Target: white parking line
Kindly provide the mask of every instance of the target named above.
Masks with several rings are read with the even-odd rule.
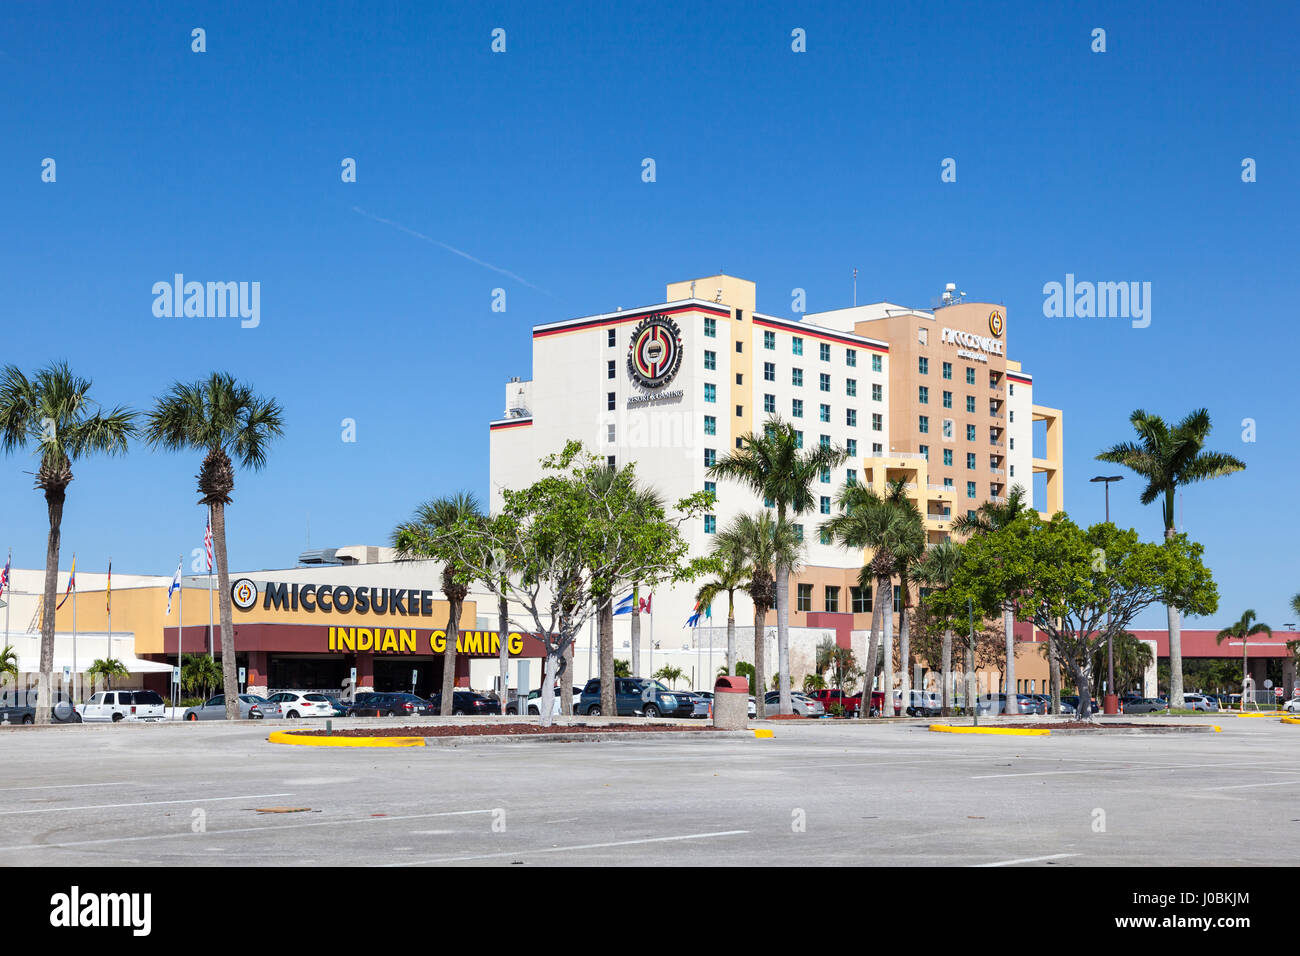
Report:
[[[1077,770],[1063,770],[980,775],[970,777],[970,779],[985,779],[1032,776],[1076,774],[1096,774],[1120,772],[1197,769],[1220,768],[1241,768],[1240,762],[1228,764],[1168,765],[1150,765],[1134,767],[1121,767],[1093,768]]]
[[[1300,784],[1300,779],[1275,782],[1248,784],[1216,787],[1204,788],[1197,788],[1203,791],[1217,791],[1243,789],[1264,787],[1281,786]]]
[[[269,797],[290,796],[292,792],[282,792],[220,797],[198,797],[185,799],[128,803],[108,805],[93,805],[74,807],[58,807],[0,811],[0,815],[14,815],[55,812],[63,812],[164,805],[186,803],[200,803]]]
[[[1081,855],[1077,853],[1062,853],[1050,855],[1030,858],[1024,858],[980,864],[972,864],[973,867],[980,868],[1008,866],[1018,864],[1036,862],[1055,859],[1074,857]]]
[[[0,793],[36,790],[84,788],[91,787],[124,786],[141,786],[141,782],[124,782],[71,784],[5,788],[0,789]]]
[[[747,830],[732,830],[680,835],[676,836],[559,847],[551,847],[453,857],[446,857],[420,861],[409,861],[387,864],[386,867],[410,866],[420,866],[438,863],[521,856],[543,853],[555,853],[600,848],[607,848],[689,840],[748,834]]]

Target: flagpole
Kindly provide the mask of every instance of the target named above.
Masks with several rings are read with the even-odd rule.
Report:
[[[179,589],[178,608],[179,612],[177,668],[182,667],[181,662],[183,650],[183,630],[184,624],[183,605],[183,575],[178,575],[182,580]],[[178,697],[179,689],[179,683],[173,682],[172,690],[173,710],[173,718],[179,703]],[[178,558],[178,570],[182,567],[183,555]]]
[[[106,595],[108,619],[108,634],[107,657],[110,661],[112,658],[112,635],[111,612],[111,557],[110,555],[108,576],[106,584],[107,597]]]
[[[5,646],[8,647],[10,643],[10,622],[9,618],[12,601],[12,585],[8,579],[12,573],[11,568],[12,550],[10,547],[7,562],[5,567],[6,573],[6,583],[9,593],[9,599],[6,604],[5,639]],[[15,707],[19,704],[18,697],[18,688],[19,682],[18,675],[15,675],[14,680],[15,685],[14,700]]]
[[[208,636],[208,645],[210,659],[214,661],[215,657],[214,624],[213,619],[213,565],[210,540],[211,530],[211,507],[209,503],[209,512],[207,534],[205,538],[205,554],[207,558],[209,578],[209,604],[210,616]]]
[[[73,610],[73,644],[72,667],[72,704],[76,705],[78,679],[77,658],[77,597],[75,583],[75,552],[73,558],[73,572],[70,584],[72,588]]]

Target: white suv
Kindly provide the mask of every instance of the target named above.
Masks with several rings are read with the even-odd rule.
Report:
[[[306,693],[286,691],[272,695],[268,699],[271,704],[279,704],[282,716],[292,719],[311,717],[332,717],[334,712],[328,697],[319,693]]]
[[[1206,695],[1197,693],[1188,693],[1184,695],[1184,706],[1189,709],[1196,711],[1211,712],[1217,712],[1219,709],[1218,701]]]
[[[142,690],[128,691],[107,691],[95,693],[79,710],[84,722],[159,721],[165,720],[165,702],[155,691]]]

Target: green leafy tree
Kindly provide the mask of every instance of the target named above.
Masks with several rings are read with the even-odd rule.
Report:
[[[944,540],[929,547],[915,571],[916,579],[930,588],[932,592],[945,590],[951,585],[953,577],[961,561],[961,544],[951,540]],[[941,716],[952,716],[952,676],[953,627],[951,621],[944,621],[942,629],[941,657],[942,705]],[[932,661],[933,657],[926,656],[927,661]]]
[[[1240,640],[1242,644],[1242,685],[1244,689],[1249,670],[1248,663],[1248,642],[1251,637],[1261,634],[1273,635],[1270,625],[1260,622],[1256,622],[1256,612],[1252,609],[1245,611],[1238,621],[1226,628],[1220,630],[1216,635],[1216,641],[1220,646],[1226,639],[1233,639]],[[1241,705],[1244,710],[1245,702],[1244,697]]]
[[[725,533],[715,536],[710,555],[715,559],[712,576],[707,578],[697,591],[696,600],[701,612],[710,607],[718,595],[723,593],[727,594],[727,661],[730,668],[736,658],[735,592],[745,588],[752,578],[752,569],[749,564],[742,541],[739,537]]]
[[[616,678],[627,678],[632,676],[630,664],[627,660],[617,658],[614,662],[614,674]]]
[[[106,688],[110,688],[114,679],[129,677],[129,671],[119,659],[95,659],[85,673],[93,685],[102,679]]]
[[[1232,455],[1203,450],[1211,428],[1211,420],[1207,409],[1201,408],[1192,412],[1171,428],[1160,416],[1138,409],[1130,415],[1130,422],[1137,433],[1138,441],[1117,444],[1095,456],[1099,460],[1125,466],[1147,481],[1139,499],[1144,506],[1161,499],[1166,540],[1175,537],[1175,504],[1177,491],[1185,485],[1228,475],[1245,469],[1245,463]],[[1171,678],[1169,706],[1176,708],[1183,706],[1183,671],[1181,647],[1181,620],[1178,607],[1172,602],[1167,602]]]
[[[19,673],[19,662],[16,650],[11,645],[6,644],[0,654],[0,685],[7,679],[14,680],[16,692]],[[14,702],[17,703],[17,697]]]
[[[838,646],[833,640],[828,638],[822,641],[817,648],[815,660],[816,676],[820,683],[813,689],[821,689],[829,686],[843,691],[847,694],[852,693],[858,681],[862,679],[863,671],[857,665],[854,653],[851,649]]]
[[[17,366],[7,365],[0,374],[0,446],[6,454],[32,446],[38,459],[35,484],[45,496],[49,526],[42,607],[36,724],[49,724],[52,696],[56,598],[61,539],[61,526],[68,485],[73,479],[72,462],[97,454],[117,455],[126,453],[129,440],[136,434],[135,412],[121,406],[105,411],[90,397],[91,381],[76,376],[65,362],[48,364],[29,379]]]
[[[788,515],[799,515],[812,511],[817,504],[812,488],[822,471],[841,465],[848,455],[842,448],[819,445],[804,451],[794,426],[773,415],[765,424],[762,436],[749,432],[740,438],[740,449],[721,458],[709,471],[711,476],[735,481],[774,502],[778,523],[785,525]],[[781,678],[779,705],[781,714],[791,714],[793,710],[790,694],[789,667],[789,581],[791,567],[779,563],[775,570],[779,671]]]
[[[802,690],[806,693],[810,693],[827,688],[826,679],[822,674],[816,673],[806,673],[802,682]]]
[[[1113,658],[1115,676],[1114,693],[1140,686],[1153,660],[1153,653],[1150,646],[1129,633],[1121,633],[1113,636],[1110,648]],[[1105,642],[1099,642],[1090,664],[1092,674],[1101,675],[1108,673],[1107,648]]]
[[[221,686],[223,681],[223,671],[221,666],[212,658],[205,654],[185,654],[182,661],[181,682],[186,693],[192,695],[199,694],[205,700],[211,696],[213,690]]]
[[[283,410],[276,400],[257,396],[250,386],[239,383],[228,373],[214,372],[205,380],[192,383],[175,383],[167,394],[158,399],[148,417],[145,436],[150,445],[171,451],[196,450],[206,453],[197,478],[200,503],[210,508],[214,555],[217,572],[223,682],[227,720],[240,719],[225,519],[225,509],[232,501],[236,462],[247,470],[259,471],[266,466],[270,444],[283,434]]]
[[[675,686],[676,682],[683,679],[685,675],[679,667],[672,665],[665,665],[651,676],[655,679],[667,682],[669,684]]]

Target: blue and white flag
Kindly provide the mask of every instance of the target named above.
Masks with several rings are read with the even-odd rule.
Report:
[[[613,615],[628,614],[632,613],[634,606],[634,592],[631,592],[624,598],[619,601],[614,607]]]
[[[178,561],[178,566],[168,589],[167,596],[168,600],[167,609],[167,614],[169,617],[171,608],[172,594],[181,587],[181,569],[182,565]]]

